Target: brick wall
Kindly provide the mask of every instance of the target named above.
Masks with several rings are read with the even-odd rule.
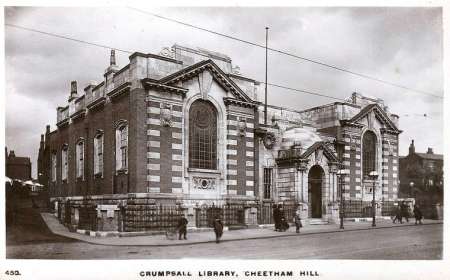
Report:
[[[227,183],[228,193],[232,195],[254,196],[256,195],[254,190],[255,184],[255,176],[254,172],[255,168],[255,162],[254,133],[253,135],[255,121],[253,116],[236,115],[229,113],[227,116],[227,145],[226,149],[227,153]],[[240,122],[245,122],[245,130],[241,132],[238,126]]]
[[[156,92],[150,91],[147,101],[147,180],[147,192],[160,193],[182,193],[182,187],[182,115],[181,96],[173,95],[172,100],[168,99],[161,99],[161,94]],[[170,114],[170,123],[165,123],[162,119],[162,114],[164,110]],[[165,97],[170,96],[168,93]]]

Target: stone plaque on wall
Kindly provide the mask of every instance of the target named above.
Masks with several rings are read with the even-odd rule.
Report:
[[[192,179],[194,189],[203,190],[215,190],[216,188],[216,180],[217,179],[213,178],[194,177]]]

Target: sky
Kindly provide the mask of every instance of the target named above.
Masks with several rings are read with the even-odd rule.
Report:
[[[327,7],[316,8],[298,7],[251,7],[246,8],[224,7],[186,7],[156,8],[146,6],[137,8],[260,44],[265,45],[265,26],[269,27],[269,47],[284,51],[436,95],[443,96],[443,50],[442,9],[427,7],[412,8],[376,7],[361,8]],[[5,86],[6,100],[5,139],[8,150],[14,150],[16,155],[31,157],[35,177],[40,136],[48,123],[55,130],[56,107],[66,105],[70,90],[70,81],[77,80],[79,93],[92,80],[100,82],[109,61],[109,49],[93,46],[5,26]],[[177,44],[207,49],[229,55],[243,75],[264,82],[265,50],[148,15],[126,7],[83,8],[21,7],[7,7],[4,11],[6,24],[13,24],[133,52],[158,53],[163,48]],[[269,51],[268,62],[268,82],[294,88],[302,89],[340,98],[347,98],[354,92],[383,99],[390,111],[400,116],[400,155],[407,155],[409,143],[414,138],[417,152],[424,152],[431,146],[435,153],[443,153],[443,99],[388,85]],[[332,99],[268,87],[268,103],[300,110],[336,101]],[[129,54],[116,51],[119,67],[127,65]]]

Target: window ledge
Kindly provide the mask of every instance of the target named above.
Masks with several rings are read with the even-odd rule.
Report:
[[[206,173],[215,174],[221,174],[221,172],[219,170],[211,169],[192,168],[188,168],[188,172]]]

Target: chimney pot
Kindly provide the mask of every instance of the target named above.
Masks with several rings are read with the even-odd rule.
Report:
[[[432,148],[428,148],[427,154],[433,154],[433,149]]]

